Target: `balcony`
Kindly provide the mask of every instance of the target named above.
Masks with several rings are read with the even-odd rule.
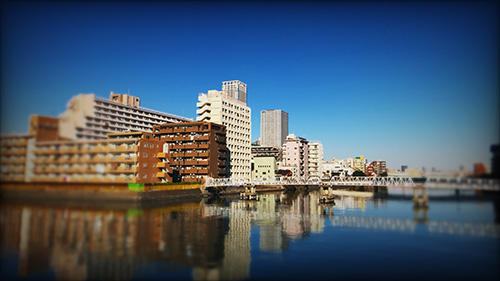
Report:
[[[187,152],[183,155],[186,157],[196,157],[197,155],[197,153],[195,152]]]
[[[208,160],[198,160],[197,163],[197,165],[208,166],[209,162],[208,164]]]
[[[184,161],[180,160],[176,161],[172,161],[171,164],[172,165],[178,165],[176,166],[184,165],[185,163]]]
[[[198,131],[198,126],[191,126],[193,127],[188,127],[186,128],[186,132],[194,132]]]
[[[184,161],[184,164],[187,165],[196,165],[197,163],[197,161],[195,160],[188,160]]]
[[[194,173],[199,174],[208,174],[208,169],[199,169]]]
[[[172,157],[184,157],[185,155],[185,153],[181,152],[174,152],[173,154],[172,152]]]
[[[194,140],[197,141],[208,141],[209,139],[209,135],[205,135],[207,136],[203,136],[195,137]]]
[[[187,144],[183,145],[176,145],[175,144],[174,149],[194,149],[198,148],[198,145],[196,144]]]

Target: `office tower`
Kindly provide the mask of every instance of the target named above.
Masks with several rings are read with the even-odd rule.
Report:
[[[232,178],[251,179],[251,110],[246,104],[246,85],[239,81],[227,81],[223,82],[223,91],[210,90],[206,93],[200,93],[198,97],[197,110],[197,121],[203,121],[216,123],[226,126],[226,142],[228,150],[230,177]]]
[[[265,110],[261,112],[261,145],[266,146],[276,146],[280,147],[284,144],[285,140],[288,135],[288,113],[281,110]]]
[[[223,84],[222,91],[228,96],[236,99],[241,101],[246,104],[247,102],[247,85],[244,83],[240,81],[236,80],[232,81],[224,81]]]
[[[308,143],[309,143],[306,139],[299,137],[298,138],[293,134],[287,135],[287,137],[283,146],[283,169],[290,167],[293,173],[294,171],[293,177],[303,179],[307,179],[309,176],[309,163],[308,159],[309,149]]]
[[[308,144],[309,148],[309,166],[309,176],[311,177],[315,177],[320,178],[321,176],[320,170],[320,166],[323,160],[323,147],[321,143],[319,142],[311,142]]]
[[[139,98],[124,94],[118,94],[111,92],[110,99],[98,97],[93,94],[80,94],[72,98],[68,103],[66,111],[60,115],[59,126],[59,136],[68,139],[105,139],[107,133],[134,131],[151,132],[152,126],[165,123],[171,123],[192,121],[192,119],[149,109],[145,108],[139,107]]]

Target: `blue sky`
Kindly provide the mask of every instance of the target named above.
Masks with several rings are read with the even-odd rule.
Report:
[[[252,110],[252,141],[260,136],[260,111],[266,109],[282,109],[289,113],[289,132],[306,138],[323,142],[326,159],[363,155],[370,160],[386,159],[389,167],[397,168],[406,163],[410,168],[433,167],[445,170],[456,169],[462,164],[469,170],[474,162],[490,163],[489,145],[499,141],[498,60],[498,11],[492,2],[458,2],[454,3],[418,2],[395,2],[270,3],[161,3],[155,2],[91,3],[4,3],[2,18],[2,66],[1,133],[26,132],[29,114],[37,114],[57,116],[62,113],[71,97],[79,93],[94,93],[108,98],[110,91],[125,92],[141,97],[141,106],[194,118],[198,93],[221,88],[221,81],[238,79],[248,84],[248,104]]]

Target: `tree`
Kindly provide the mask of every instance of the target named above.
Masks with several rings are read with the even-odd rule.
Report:
[[[387,172],[383,172],[379,175],[382,177],[387,177],[388,176]]]
[[[357,170],[353,172],[352,176],[366,176],[366,174],[364,172]]]

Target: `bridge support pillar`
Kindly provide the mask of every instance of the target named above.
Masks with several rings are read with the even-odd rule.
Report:
[[[417,207],[427,207],[428,205],[428,200],[427,191],[425,187],[421,185],[420,185],[413,187],[413,198],[414,206]],[[421,190],[422,195],[420,197],[419,191]]]
[[[414,220],[417,222],[421,222],[423,223],[428,221],[428,207],[426,206],[414,206],[413,211],[414,209]],[[423,214],[423,216],[421,218],[420,213],[421,211]]]

